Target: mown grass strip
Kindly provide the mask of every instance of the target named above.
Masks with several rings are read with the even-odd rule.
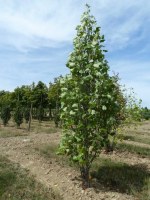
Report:
[[[91,173],[92,180],[96,179],[96,180],[99,184],[99,188],[96,189],[100,190],[109,191],[114,191],[131,195],[133,195],[139,199],[140,200],[149,200],[150,184],[150,173],[149,173],[144,165],[137,165],[131,166],[127,164],[119,162],[115,162],[110,159],[110,158],[106,159],[102,158],[97,158],[95,162],[94,162],[92,166]],[[42,145],[36,148],[37,152],[38,151],[47,158],[50,159],[55,158],[60,164],[63,159],[63,162],[64,166],[70,166],[70,164],[67,158],[62,156],[57,155],[56,153],[58,146],[56,145]],[[77,169],[75,165],[73,169]]]
[[[30,176],[28,172],[26,170],[22,169],[17,165],[12,163],[4,157],[0,156],[0,199],[3,200],[9,199],[14,200],[60,200],[63,198],[59,196],[59,194],[55,192],[51,189],[46,188],[42,185],[39,183],[35,181],[34,177]]]
[[[128,135],[120,134],[120,136],[119,137],[124,140],[133,141],[145,144],[149,144],[150,146],[150,137],[142,137],[142,134],[141,136],[137,135],[132,135],[134,134]]]
[[[69,159],[68,158],[68,157],[62,155],[58,155],[57,153],[58,147],[58,145],[54,144],[42,144],[42,145],[35,147],[35,150],[39,152],[42,155],[49,159],[56,159],[54,160],[60,164],[60,165],[64,166],[68,165],[66,166],[73,166],[73,165]]]
[[[92,168],[92,170],[91,174],[93,178],[96,178],[100,185],[100,191],[103,187],[105,191],[106,190],[110,190],[115,191],[122,193],[131,194],[137,197],[141,200],[147,200],[149,199],[150,185],[150,173],[149,173],[144,165],[137,165],[131,166],[124,163],[118,162],[112,162],[111,159],[97,159]]]
[[[150,157],[150,148],[146,147],[138,146],[132,144],[122,143],[118,143],[116,147],[116,149],[122,152],[126,151],[132,153],[143,156]]]
[[[58,147],[58,146],[54,144],[43,144],[38,146],[34,149],[37,151],[39,151],[39,153],[44,155],[49,158],[56,158],[59,156],[56,154]]]
[[[26,132],[24,132],[20,130],[9,130],[1,129],[0,132],[0,136],[1,138],[14,137],[22,136],[26,136],[29,134]]]

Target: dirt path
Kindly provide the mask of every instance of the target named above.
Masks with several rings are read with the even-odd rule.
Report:
[[[135,200],[135,198],[126,194],[118,193],[120,192],[104,191],[105,190],[96,191],[92,188],[85,190],[85,191],[81,189],[79,181],[74,181],[73,179],[79,176],[78,172],[66,166],[64,167],[58,163],[56,159],[47,159],[43,157],[37,152],[32,149],[37,146],[43,144],[49,144],[58,143],[59,139],[59,134],[58,133],[54,134],[32,134],[28,136],[17,137],[7,138],[0,138],[0,154],[6,155],[11,161],[18,163],[24,168],[28,169],[31,174],[35,175],[35,178],[46,186],[51,187],[55,190],[58,191],[64,200],[128,200]],[[136,164],[137,162],[141,162],[145,163],[150,166],[148,158],[143,158],[143,160],[132,159],[133,164]],[[130,156],[122,159],[123,161],[128,163],[132,161]],[[121,156],[113,154],[113,159],[118,159],[122,160]]]

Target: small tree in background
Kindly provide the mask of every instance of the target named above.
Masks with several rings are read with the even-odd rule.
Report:
[[[44,117],[44,107],[43,109],[42,105],[40,105],[37,110],[37,117],[40,123],[43,119]]]
[[[93,161],[100,152],[103,147],[107,146],[110,137],[116,130],[123,120],[123,111],[126,104],[117,79],[115,76],[110,77],[108,73],[109,69],[107,62],[104,55],[105,50],[103,48],[104,36],[100,34],[100,28],[96,26],[96,22],[93,16],[91,16],[89,7],[87,4],[87,11],[83,15],[81,19],[81,25],[77,26],[77,35],[74,41],[74,50],[70,55],[67,66],[70,70],[71,74],[61,80],[61,119],[64,132],[60,146],[59,153],[66,153],[72,161],[77,163],[80,169],[84,187],[90,187],[89,172]]]
[[[2,105],[1,114],[1,118],[3,122],[3,125],[6,126],[7,125],[9,120],[10,120],[11,116],[11,110],[9,105],[4,105],[3,107]]]
[[[30,107],[29,109],[28,107],[24,109],[24,118],[26,121],[26,123],[28,123],[30,118]]]
[[[60,121],[60,111],[57,107],[57,109],[55,109],[54,114],[54,119],[55,127],[58,128]]]
[[[23,122],[23,112],[22,107],[18,104],[15,109],[14,111],[14,115],[13,116],[14,120],[17,125],[17,127],[18,129]]]
[[[49,106],[50,104],[49,108],[50,112],[50,118],[52,118],[52,114],[51,109],[55,110],[54,111],[53,114],[55,126],[58,127],[60,123],[60,95],[61,91],[60,84],[60,80],[62,77],[63,76],[59,76],[59,77],[54,79],[54,83],[52,83],[54,84],[50,83],[48,94]]]
[[[150,119],[150,108],[149,110],[146,106],[144,109],[143,107],[141,111],[142,117],[143,119],[148,120]]]

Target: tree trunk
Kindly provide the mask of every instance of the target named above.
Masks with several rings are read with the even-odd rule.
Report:
[[[89,167],[85,166],[81,167],[80,166],[80,170],[82,179],[82,185],[83,189],[89,188],[90,186],[90,180]]]
[[[32,104],[31,102],[30,113],[28,126],[28,131],[30,131],[32,118]]]
[[[52,120],[52,111],[50,106],[49,109],[49,119]]]

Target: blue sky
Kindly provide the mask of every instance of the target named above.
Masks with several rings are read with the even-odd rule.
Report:
[[[68,55],[73,49],[72,43],[76,33],[75,28],[80,22],[80,17],[83,12],[85,7],[85,3],[89,3],[91,6],[91,13],[95,16],[97,23],[101,28],[102,32],[105,36],[106,41],[105,46],[108,51],[106,55],[111,71],[118,73],[121,79],[121,83],[126,85],[127,88],[133,87],[137,97],[141,98],[143,101],[142,105],[150,107],[150,58],[149,54],[150,50],[150,1],[146,0],[127,0],[125,1],[111,0],[43,0],[0,0],[0,90],[9,90],[11,91],[18,86],[30,84],[34,81],[36,83],[40,80],[47,84],[60,74],[64,75],[69,72],[65,65]]]

